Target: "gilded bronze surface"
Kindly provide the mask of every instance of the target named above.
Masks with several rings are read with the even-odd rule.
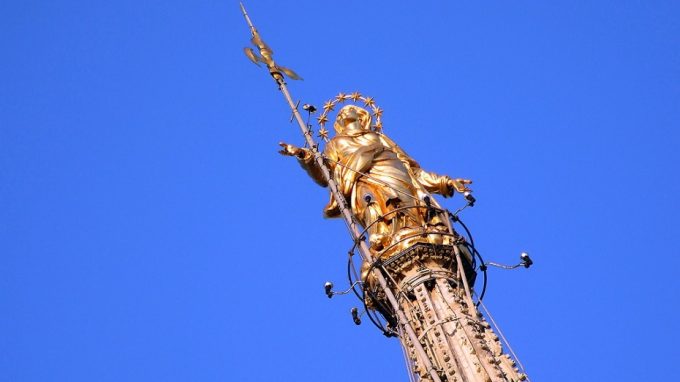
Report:
[[[467,179],[453,178],[424,170],[419,164],[392,140],[381,131],[382,126],[379,120],[382,110],[376,107],[372,98],[365,98],[364,104],[374,106],[372,113],[362,107],[348,104],[339,110],[333,125],[336,135],[328,141],[323,151],[324,163],[329,169],[342,194],[349,204],[353,214],[364,228],[368,228],[370,248],[377,255],[384,258],[401,251],[418,242],[428,242],[434,244],[451,244],[454,238],[449,233],[445,219],[440,213],[432,213],[430,207],[441,208],[431,194],[439,194],[449,198],[456,192],[466,192],[471,181]],[[282,142],[282,154],[297,157],[300,164],[315,182],[325,187],[327,183],[310,149],[296,147]],[[331,193],[330,200],[323,211],[325,217],[339,217],[339,202]],[[324,106],[324,113],[319,119],[322,128],[325,121],[327,112],[333,110],[334,104],[330,102]],[[364,98],[354,92],[354,96],[341,94],[336,99]],[[379,119],[377,124],[372,124],[373,118]]]

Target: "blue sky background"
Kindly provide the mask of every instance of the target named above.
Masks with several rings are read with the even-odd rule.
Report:
[[[288,122],[290,112],[266,71],[251,64],[241,52],[251,38],[236,1],[25,1],[0,3],[0,381],[407,381],[398,340],[385,338],[368,323],[356,328],[350,319],[351,297],[328,300],[321,287],[327,279],[344,286],[346,252],[351,244],[341,221],[321,219],[328,193],[311,182],[292,159],[277,155],[277,142],[303,143],[297,126]],[[675,376],[679,353],[678,303],[680,156],[680,4],[672,1],[539,1],[470,3],[457,1],[391,2],[247,1],[250,14],[280,64],[297,70],[306,80],[289,84],[295,98],[319,106],[339,92],[360,91],[375,98],[384,111],[384,130],[428,170],[473,179],[478,205],[462,214],[486,260],[514,263],[523,249],[531,253],[536,266],[512,272],[491,269],[486,302],[534,381],[657,381]],[[464,203],[456,197],[443,203],[454,210]]]

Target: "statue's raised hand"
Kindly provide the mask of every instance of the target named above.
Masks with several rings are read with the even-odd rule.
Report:
[[[279,152],[280,154],[288,156],[295,156],[299,158],[304,158],[305,154],[305,150],[284,142],[280,142],[279,144],[282,148]]]
[[[457,178],[455,179],[450,179],[448,183],[449,187],[460,193],[471,192],[471,191],[466,185],[470,184],[473,182],[472,181],[468,179]]]

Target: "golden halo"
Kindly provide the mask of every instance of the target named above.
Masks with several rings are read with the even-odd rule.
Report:
[[[322,114],[316,119],[320,127],[319,134],[325,141],[328,141],[328,130],[326,130],[325,125],[328,120],[328,115],[330,111],[333,111],[336,105],[344,103],[351,100],[355,104],[361,101],[365,107],[370,107],[372,111],[371,117],[372,115],[374,122],[370,129],[379,132],[382,130],[382,125],[381,118],[383,111],[380,107],[378,107],[372,97],[366,97],[357,92],[355,92],[350,94],[340,93],[335,97],[324,104]]]

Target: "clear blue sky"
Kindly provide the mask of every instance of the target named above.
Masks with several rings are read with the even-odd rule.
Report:
[[[399,342],[385,338],[367,323],[356,328],[348,312],[357,303],[350,297],[327,300],[321,287],[326,279],[343,286],[348,238],[341,221],[321,219],[328,193],[311,182],[292,159],[277,155],[278,141],[303,142],[279,91],[264,69],[253,66],[241,52],[251,37],[235,1],[6,1],[0,9],[0,381],[406,381]],[[672,1],[493,1],[480,5],[455,1],[407,2],[309,2],[247,1],[250,14],[281,65],[296,69],[306,80],[290,84],[294,97],[319,106],[339,92],[360,91],[375,98],[384,111],[384,130],[428,170],[473,179],[478,204],[463,215],[486,259],[512,264],[524,249],[533,255],[535,267],[511,272],[492,270],[486,302],[535,381],[656,381],[673,379],[679,356],[678,302],[680,159],[680,4]],[[446,200],[447,208],[459,208],[461,199]]]

